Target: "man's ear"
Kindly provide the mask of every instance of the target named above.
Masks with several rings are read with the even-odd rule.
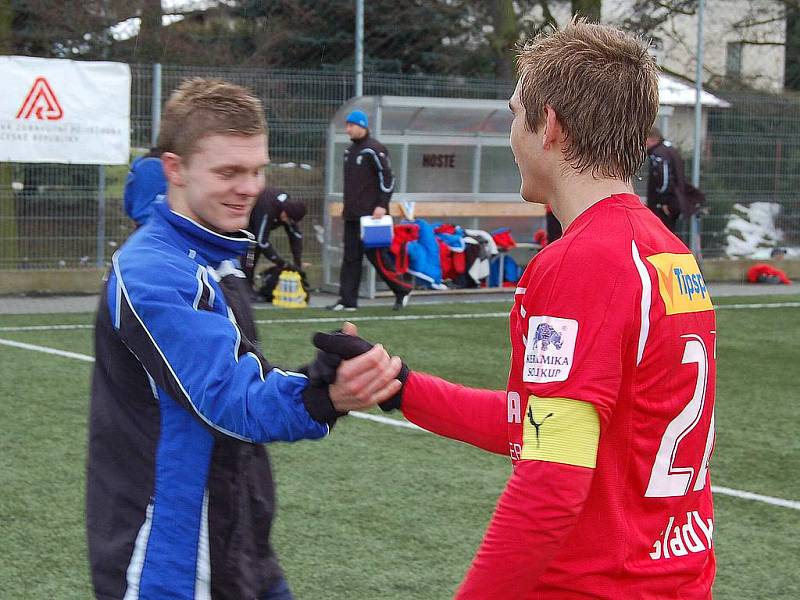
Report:
[[[542,134],[542,141],[543,149],[548,150],[555,144],[562,142],[563,132],[560,122],[555,111],[551,106],[546,104],[544,108],[545,114],[544,128]]]
[[[163,170],[168,183],[174,186],[180,187],[184,186],[184,178],[182,158],[178,155],[170,152],[164,152],[161,157]]]

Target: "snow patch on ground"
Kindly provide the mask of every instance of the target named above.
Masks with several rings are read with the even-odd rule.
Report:
[[[726,254],[731,257],[742,258],[769,259],[774,248],[779,247],[786,249],[786,257],[800,257],[800,248],[786,247],[781,244],[784,238],[783,231],[776,227],[775,221],[781,210],[781,205],[777,203],[763,202],[754,202],[748,205],[734,204],[732,213],[729,217],[725,231],[726,235]]]

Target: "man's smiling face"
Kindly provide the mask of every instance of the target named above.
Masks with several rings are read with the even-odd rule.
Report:
[[[264,169],[268,161],[266,135],[245,136],[241,135],[210,135],[199,140],[191,156],[179,158],[179,187],[183,187],[180,200],[176,203],[170,197],[170,206],[175,211],[218,233],[230,233],[247,227],[249,216],[258,195],[265,186]]]

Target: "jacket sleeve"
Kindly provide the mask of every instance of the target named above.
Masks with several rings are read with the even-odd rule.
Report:
[[[686,182],[684,166],[681,156],[676,149],[671,148],[670,156],[671,162],[670,166],[672,170],[671,175],[672,178],[670,186],[672,191],[672,199],[673,207],[676,212],[685,212],[684,199],[686,191]]]
[[[299,268],[301,267],[303,246],[303,235],[299,228],[295,224],[284,223],[284,228],[287,234],[290,248],[294,263]]]
[[[576,525],[590,488],[594,469],[541,461],[520,461],[500,498],[483,540],[456,596],[457,600],[480,598],[531,598],[540,578]]]
[[[376,173],[378,180],[378,185],[379,193],[376,205],[384,208],[388,211],[389,204],[395,185],[395,179],[392,172],[388,150],[383,145],[378,145],[370,151],[374,160]]]
[[[439,435],[467,443],[491,452],[504,455],[508,455],[507,418],[507,405],[504,392],[471,388],[451,383],[432,375],[411,371],[404,388],[401,408],[404,415],[408,420],[427,430]]]
[[[265,216],[263,228],[259,232],[257,242],[263,256],[274,263],[278,264],[284,261],[283,260],[276,251],[270,240],[270,230]]]
[[[680,200],[684,182],[682,165],[676,152],[671,149],[660,146],[661,151],[652,153],[651,159],[650,179],[648,189],[654,197],[656,206],[667,206],[673,214],[679,213],[682,209]]]
[[[207,271],[199,265],[194,276],[169,263],[160,267],[158,276],[153,276],[153,268],[133,255],[127,256],[124,249],[113,257],[113,268],[109,281],[108,303],[114,326],[122,340],[141,363],[155,385],[196,416],[214,432],[244,441],[259,443],[320,438],[327,434],[328,426],[312,419],[303,404],[303,392],[309,382],[304,375],[273,368],[254,353],[246,351],[239,328],[216,283],[209,280]]]
[[[657,203],[657,198],[659,194],[658,190],[662,187],[663,178],[662,159],[656,154],[652,152],[648,154],[648,165],[649,169],[647,187],[648,202],[653,208]]]

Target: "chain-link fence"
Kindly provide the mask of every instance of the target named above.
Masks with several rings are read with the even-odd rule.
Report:
[[[35,164],[1,164],[0,172],[0,268],[15,269],[94,266],[108,263],[113,252],[132,231],[132,225],[122,209],[122,194],[127,167],[105,167],[105,208],[104,227],[100,227],[98,207],[100,168],[91,166]],[[325,136],[330,119],[338,107],[353,95],[354,83],[352,73],[333,70],[307,71],[163,66],[162,73],[163,100],[187,76],[217,76],[248,87],[264,101],[270,130],[269,135],[271,164],[267,174],[269,184],[281,187],[307,202],[310,211],[303,223],[306,246],[304,256],[313,263],[319,263],[321,249],[313,226],[321,226]],[[511,93],[514,84],[457,77],[408,76],[377,74],[366,77],[365,94],[490,98],[505,98]],[[153,66],[132,64],[131,117],[131,144],[138,152],[146,149],[152,140]],[[279,253],[286,250],[282,236],[274,236]]]
[[[724,110],[710,111],[708,123],[708,140],[702,162],[701,187],[708,197],[709,214],[703,219],[702,237],[705,254],[713,256],[743,256],[767,253],[770,246],[800,247],[800,96],[777,96],[742,92],[724,95],[732,107]]]
[[[708,197],[708,214],[703,217],[702,240],[705,257],[722,256],[770,245],[800,246],[800,100],[784,97],[736,94],[726,96],[731,108],[710,110],[700,186]],[[133,230],[122,208],[122,193],[127,166],[101,168],[91,166],[28,164],[0,164],[0,269],[77,267],[107,264],[113,252]],[[268,182],[306,200],[310,211],[303,224],[306,241],[305,259],[319,265],[321,249],[314,228],[322,224],[325,136],[329,120],[340,105],[351,97],[354,88],[353,73],[334,70],[307,71],[241,68],[203,68],[163,66],[161,79],[164,100],[185,76],[217,76],[249,87],[264,101],[270,128],[270,152],[272,163],[267,172]],[[389,74],[366,74],[364,94],[506,99],[513,90],[512,82],[458,77]],[[152,140],[153,66],[132,64],[131,119],[132,146],[143,151]],[[748,213],[734,206],[763,202],[767,208],[748,221]],[[98,208],[101,176],[104,180],[105,210],[101,220]],[[279,252],[286,253],[282,236],[274,236]],[[752,224],[731,227],[731,216]],[[690,171],[691,151],[684,149],[688,175]],[[765,214],[771,215],[772,223],[764,223]]]

